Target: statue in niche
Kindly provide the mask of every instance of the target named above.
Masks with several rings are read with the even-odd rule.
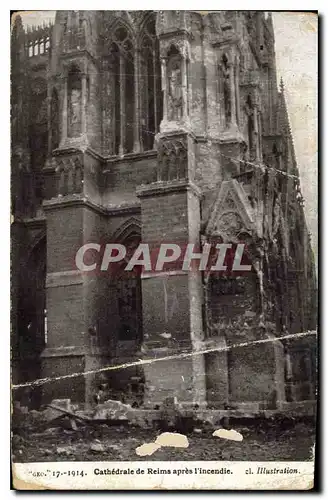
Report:
[[[76,135],[80,132],[81,126],[81,89],[72,89],[70,97],[70,135]]]
[[[183,106],[182,99],[183,92],[182,87],[182,79],[181,62],[180,58],[175,60],[170,64],[169,81],[169,101],[168,105],[169,111],[169,120],[180,120],[182,117],[182,110]]]
[[[224,55],[222,59],[222,67],[223,87],[224,107],[225,117],[225,121],[227,128],[230,124],[232,115],[231,106],[231,88],[230,73],[230,69],[226,55]]]

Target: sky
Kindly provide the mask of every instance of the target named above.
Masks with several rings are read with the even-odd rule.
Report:
[[[318,235],[317,210],[318,198],[317,132],[318,56],[317,52],[318,40],[318,18],[315,14],[294,12],[273,13],[273,19],[275,35],[276,65],[277,65],[278,81],[283,78],[290,123],[294,141],[295,152],[300,173],[301,188],[305,202],[305,213],[309,230],[311,234],[312,245],[317,263]]]
[[[302,191],[305,202],[305,213],[309,230],[311,234],[312,245],[317,262],[318,238],[317,209],[317,192],[318,186],[317,157],[317,72],[318,58],[317,54],[318,36],[318,18],[315,14],[298,12],[273,12],[273,20],[275,36],[275,45],[278,82],[283,78],[291,128],[294,140],[295,152],[300,173]],[[33,11],[21,13],[23,24],[31,26],[54,20],[55,11]]]

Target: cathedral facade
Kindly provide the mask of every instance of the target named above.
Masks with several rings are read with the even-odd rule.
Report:
[[[316,305],[316,285],[314,265],[282,82],[277,84],[272,16],[263,12],[129,11],[57,11],[54,24],[26,30],[17,15],[12,30],[12,190],[12,368],[14,385],[46,378],[46,383],[30,387],[32,407],[63,397],[92,406],[101,386],[113,398],[154,409],[170,396],[187,406],[222,408],[283,408],[295,402],[315,400],[316,373],[315,351]],[[105,273],[84,273],[75,266],[76,251],[87,242],[117,242],[133,250],[141,241],[157,247],[162,243],[194,244],[199,248],[214,241],[230,244],[244,243],[253,269],[243,274],[174,270],[161,273],[120,273],[114,278]],[[104,371],[104,367],[130,365]]]

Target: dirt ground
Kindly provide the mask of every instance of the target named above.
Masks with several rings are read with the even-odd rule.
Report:
[[[312,422],[290,422],[286,423],[268,422],[261,423],[257,422],[240,425],[230,423],[230,427],[241,433],[244,441],[237,442],[211,436],[214,429],[197,429],[187,433],[189,447],[185,449],[163,448],[158,450],[150,457],[138,457],[135,451],[137,447],[146,442],[154,441],[161,431],[152,429],[143,429],[129,425],[90,424],[79,426],[74,430],[57,427],[49,427],[41,432],[34,432],[30,429],[23,429],[15,430],[12,437],[12,456],[14,462],[81,461],[135,461],[144,460],[167,461],[181,460],[258,461],[307,461],[312,459],[312,447],[315,441],[315,430]]]

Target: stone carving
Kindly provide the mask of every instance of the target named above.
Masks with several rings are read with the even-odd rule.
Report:
[[[82,192],[83,182],[83,170],[81,162],[78,157],[69,157],[57,161],[56,174],[57,172],[58,185],[57,192],[58,196],[62,196],[70,194],[77,194]]]
[[[181,60],[180,56],[176,56],[169,61],[169,69],[168,74],[169,84],[168,107],[168,119],[173,120],[179,121],[182,117],[183,108],[182,97],[183,93],[182,86],[182,79]]]
[[[225,236],[228,240],[233,241],[237,240],[239,234],[244,228],[243,222],[239,214],[234,211],[226,212],[222,214],[218,222],[217,227],[217,231],[221,234]]]
[[[185,179],[187,175],[188,158],[187,143],[185,138],[176,138],[168,140],[163,140],[159,143],[158,150],[158,180],[165,181],[176,179]]]
[[[141,23],[145,16],[145,11],[141,10],[138,10],[134,11],[128,11],[128,13],[132,21],[136,26],[141,24]]]
[[[77,89],[72,89],[71,93],[70,104],[70,122],[72,126],[79,123],[80,122],[81,112],[81,92]]]
[[[79,68],[72,68],[68,77],[68,137],[77,137],[81,133],[82,121],[82,89],[81,74]]]
[[[170,32],[176,32],[182,29],[186,29],[186,16],[188,15],[187,11],[171,11],[165,10],[167,11],[159,11],[157,15],[156,30],[159,35],[163,33]]]
[[[224,205],[225,209],[229,209],[232,210],[236,209],[236,204],[230,192],[226,197],[224,201]]]

